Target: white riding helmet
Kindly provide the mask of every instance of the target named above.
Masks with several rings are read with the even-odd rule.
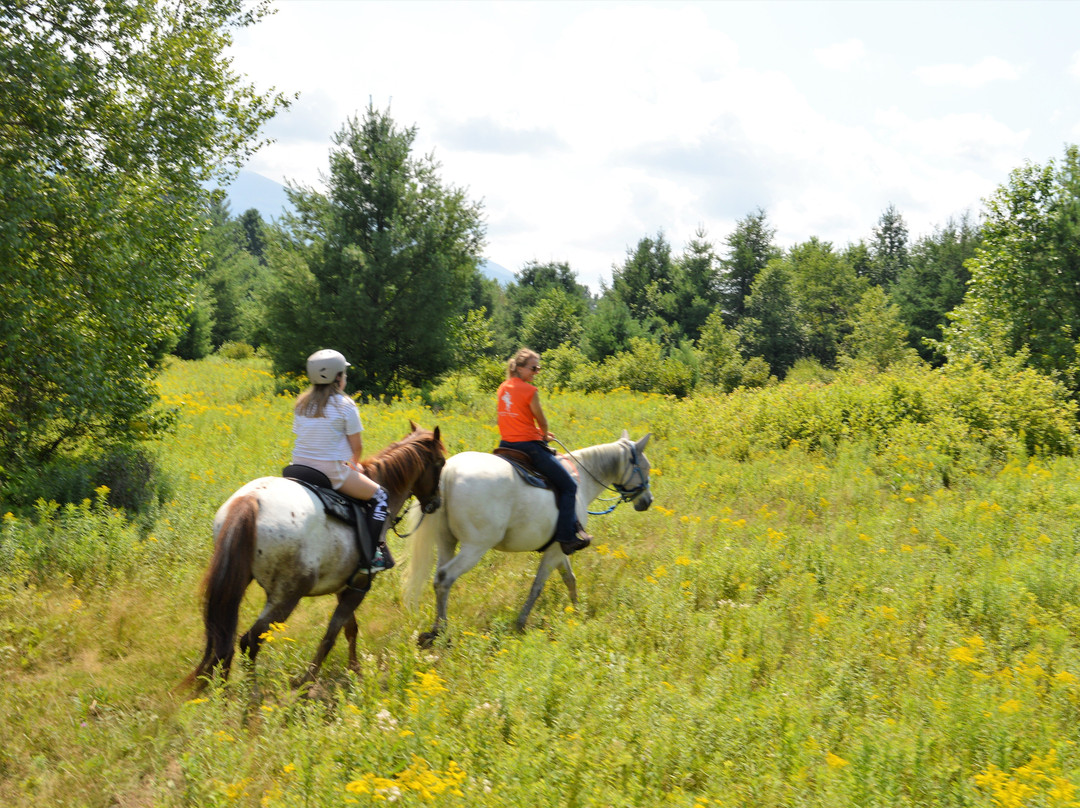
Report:
[[[351,365],[340,352],[328,349],[318,351],[307,358],[307,373],[312,383],[317,384],[327,384],[333,382],[339,373]]]

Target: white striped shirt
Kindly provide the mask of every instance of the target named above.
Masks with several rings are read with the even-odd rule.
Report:
[[[331,461],[346,461],[352,458],[352,451],[347,436],[361,432],[363,428],[357,406],[351,398],[339,393],[330,397],[324,409],[323,417],[311,417],[294,414],[293,429],[296,439],[293,449],[292,462],[301,464],[304,459]]]

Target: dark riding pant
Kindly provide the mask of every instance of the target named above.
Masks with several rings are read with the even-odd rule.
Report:
[[[555,534],[555,538],[560,544],[574,542],[576,535],[576,500],[577,484],[573,477],[545,444],[540,441],[515,442],[501,441],[499,446],[524,452],[529,456],[534,466],[551,484],[554,490],[558,512]]]

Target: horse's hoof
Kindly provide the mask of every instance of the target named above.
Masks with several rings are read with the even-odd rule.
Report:
[[[424,632],[419,635],[418,640],[418,647],[425,649],[429,649],[433,647],[435,639],[439,636],[437,632],[431,631],[433,632]]]

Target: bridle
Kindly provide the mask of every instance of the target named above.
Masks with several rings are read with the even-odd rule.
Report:
[[[424,500],[413,494],[405,500],[399,513],[394,519],[389,529],[398,537],[404,539],[412,535],[419,527],[425,516],[436,511],[441,505],[441,499],[439,491],[439,480],[442,470],[445,465],[445,459],[442,458],[435,475],[435,485],[432,494]],[[398,531],[397,527],[404,519],[410,509],[410,501],[414,498],[419,502],[421,513],[420,518],[411,530],[403,534]]]
[[[637,447],[632,442],[628,442],[631,470],[626,484],[618,483],[610,485],[601,482],[558,438],[553,438],[554,442],[561,446],[580,468],[584,470],[588,476],[608,491],[614,492],[617,496],[600,500],[606,502],[614,501],[612,505],[601,511],[587,511],[591,515],[605,515],[610,513],[623,502],[629,503],[638,497],[649,484],[641,467]],[[636,486],[632,485],[635,479],[639,481]]]

